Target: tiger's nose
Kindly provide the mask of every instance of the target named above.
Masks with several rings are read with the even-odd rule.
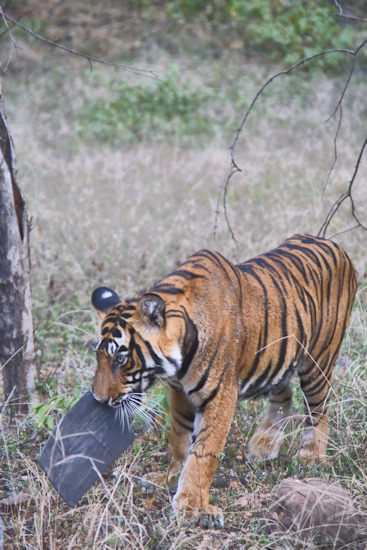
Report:
[[[98,402],[103,403],[107,402],[110,396],[111,382],[110,370],[102,364],[98,368],[92,381],[91,388],[92,393],[94,397]]]
[[[96,401],[100,403],[105,403],[110,399],[107,397],[108,398],[100,397],[97,395],[96,394],[93,390],[92,388],[92,394]]]

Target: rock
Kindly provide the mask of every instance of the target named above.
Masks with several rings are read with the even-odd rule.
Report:
[[[359,511],[355,508],[349,492],[337,483],[333,484],[319,478],[309,478],[301,480],[288,478],[282,481],[275,495],[270,502],[268,510],[270,515],[270,521],[267,528],[269,534],[297,533],[298,537],[304,540],[311,540],[320,547],[341,548],[347,545],[348,549],[363,550],[367,549],[367,514]]]

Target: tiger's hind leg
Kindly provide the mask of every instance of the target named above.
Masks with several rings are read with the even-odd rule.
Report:
[[[312,360],[308,360],[308,367],[299,373],[302,389],[304,396],[305,416],[305,424],[303,428],[302,445],[297,457],[307,462],[314,463],[321,463],[325,462],[329,428],[329,419],[328,415],[329,397],[331,390],[333,363],[328,360],[328,356],[326,356],[326,368],[322,368],[322,360],[317,364]]]
[[[284,439],[285,419],[289,417],[292,399],[292,393],[290,387],[288,385],[282,392],[269,395],[269,405],[265,415],[259,426],[250,441],[248,449],[248,458],[251,460],[261,460],[274,459],[278,457]]]

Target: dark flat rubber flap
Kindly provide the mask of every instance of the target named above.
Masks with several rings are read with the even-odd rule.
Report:
[[[74,506],[91,486],[132,442],[135,436],[127,420],[123,421],[117,410],[105,404],[98,403],[89,391],[69,410],[50,436],[45,445],[40,456],[39,463],[48,476],[52,484],[69,506]]]

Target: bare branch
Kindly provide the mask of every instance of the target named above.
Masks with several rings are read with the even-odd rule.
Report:
[[[10,38],[10,49],[7,62],[4,69],[3,68],[3,72],[6,72],[11,60],[13,48],[18,49],[18,47],[11,32],[11,30],[9,26],[6,18],[0,5],[0,15],[3,19],[6,30],[3,32],[8,34]],[[0,66],[1,68],[1,63]]]
[[[358,224],[356,224],[351,227],[345,229],[337,232],[333,234],[328,237],[329,239],[333,239],[337,236],[352,231],[361,226]]]
[[[339,119],[337,129],[334,138],[334,158],[328,172],[324,186],[322,192],[322,198],[323,198],[329,181],[331,176],[331,174],[336,164],[338,157],[337,141],[341,127],[343,114],[342,107],[342,103],[340,103],[338,107],[339,113]]]
[[[226,198],[227,196],[228,186],[226,186],[224,190],[223,200],[223,204],[225,216],[226,223],[231,235],[231,237],[235,244],[238,252],[238,241],[236,238],[232,228],[228,217],[227,204]]]
[[[342,15],[343,11],[341,6],[340,5],[337,0],[335,0],[335,4],[337,7],[339,11],[339,15]]]
[[[345,200],[349,198],[351,205],[352,215],[358,224],[352,228],[360,227],[367,231],[367,226],[362,223],[359,219],[357,215],[353,198],[352,194],[352,190],[359,168],[364,151],[367,145],[367,137],[364,142],[358,157],[355,167],[353,175],[349,183],[348,189],[338,197],[338,199],[334,202],[329,211],[324,222],[319,231],[318,236],[325,237],[326,231],[333,217],[340,207]]]
[[[355,69],[355,59],[359,52],[364,48],[367,43],[367,38],[355,50],[347,49],[335,49],[323,51],[303,59],[291,66],[279,72],[267,79],[255,95],[243,117],[240,125],[235,134],[234,140],[230,148],[230,165],[224,180],[219,189],[215,214],[214,227],[214,238],[215,238],[218,225],[218,219],[220,211],[220,203],[223,195],[223,205],[226,222],[232,238],[237,246],[238,242],[230,224],[225,199],[230,180],[235,173],[242,171],[239,167],[235,159],[236,147],[240,136],[245,126],[249,116],[255,105],[267,87],[276,79],[280,77],[291,73],[300,67],[318,58],[333,54],[345,54],[350,55],[353,59],[352,67],[338,102],[333,112],[325,122],[326,123],[339,111],[340,115],[339,122],[334,141],[334,160],[328,174],[326,182],[324,186],[323,193],[324,194],[330,176],[337,159],[337,141],[342,121],[342,103],[351,80]],[[326,228],[335,212],[328,212],[331,214],[330,220],[325,220]],[[339,203],[335,211],[340,207]],[[319,232],[321,232],[324,226],[323,225]]]
[[[16,26],[20,28],[38,40],[51,46],[55,47],[64,51],[83,58],[87,60],[92,68],[92,63],[98,63],[112,67],[138,75],[158,79],[158,76],[152,70],[144,69],[140,69],[105,60],[88,55],[62,45],[35,33],[30,29],[14,19],[10,16],[2,11],[0,6],[0,13],[5,21],[6,20],[12,22]]]
[[[363,48],[367,44],[367,40],[364,40],[355,51],[353,58],[353,63],[348,77],[338,102],[334,110],[325,122],[326,125],[339,109],[340,114],[338,126],[334,138],[334,158],[328,173],[324,187],[322,193],[322,197],[323,199],[326,188],[331,176],[331,174],[337,161],[337,142],[342,122],[342,104],[348,88],[355,70],[356,62],[356,58],[358,54]]]
[[[363,22],[367,22],[367,19],[363,18],[357,16],[349,15],[344,14],[342,6],[341,6],[337,0],[334,0],[334,2],[340,13],[336,14],[339,17],[351,20],[361,21]]]
[[[367,41],[366,39],[356,50],[344,49],[335,49],[323,51],[303,59],[289,67],[268,78],[255,95],[243,117],[241,122],[235,134],[235,138],[230,148],[230,166],[223,182],[218,190],[217,207],[215,213],[214,227],[213,231],[215,239],[218,225],[218,219],[220,211],[219,208],[222,197],[225,197],[232,176],[236,173],[242,171],[237,164],[235,159],[236,147],[240,136],[245,126],[251,112],[266,88],[275,80],[280,77],[291,73],[300,67],[318,58],[324,57],[331,54],[347,54],[355,58],[356,54],[363,48]],[[232,229],[229,220],[225,202],[223,202],[223,206],[227,225],[233,239],[236,243],[238,242]],[[349,82],[351,77],[352,71],[349,76]]]
[[[355,69],[355,57],[357,53],[353,56],[353,61],[351,70],[347,79],[344,87],[340,97],[334,110],[325,121],[325,125],[326,124],[333,118],[335,114],[339,109],[342,104],[345,95],[349,85]]]
[[[358,21],[367,22],[367,19],[355,16],[342,14],[338,13],[337,16],[345,19]]]
[[[367,39],[366,38],[353,52],[353,61],[351,69],[340,97],[334,110],[326,120],[325,123],[326,124],[328,123],[338,110],[340,106],[341,106],[348,88],[354,72],[355,71],[356,59],[357,56],[367,43]]]

